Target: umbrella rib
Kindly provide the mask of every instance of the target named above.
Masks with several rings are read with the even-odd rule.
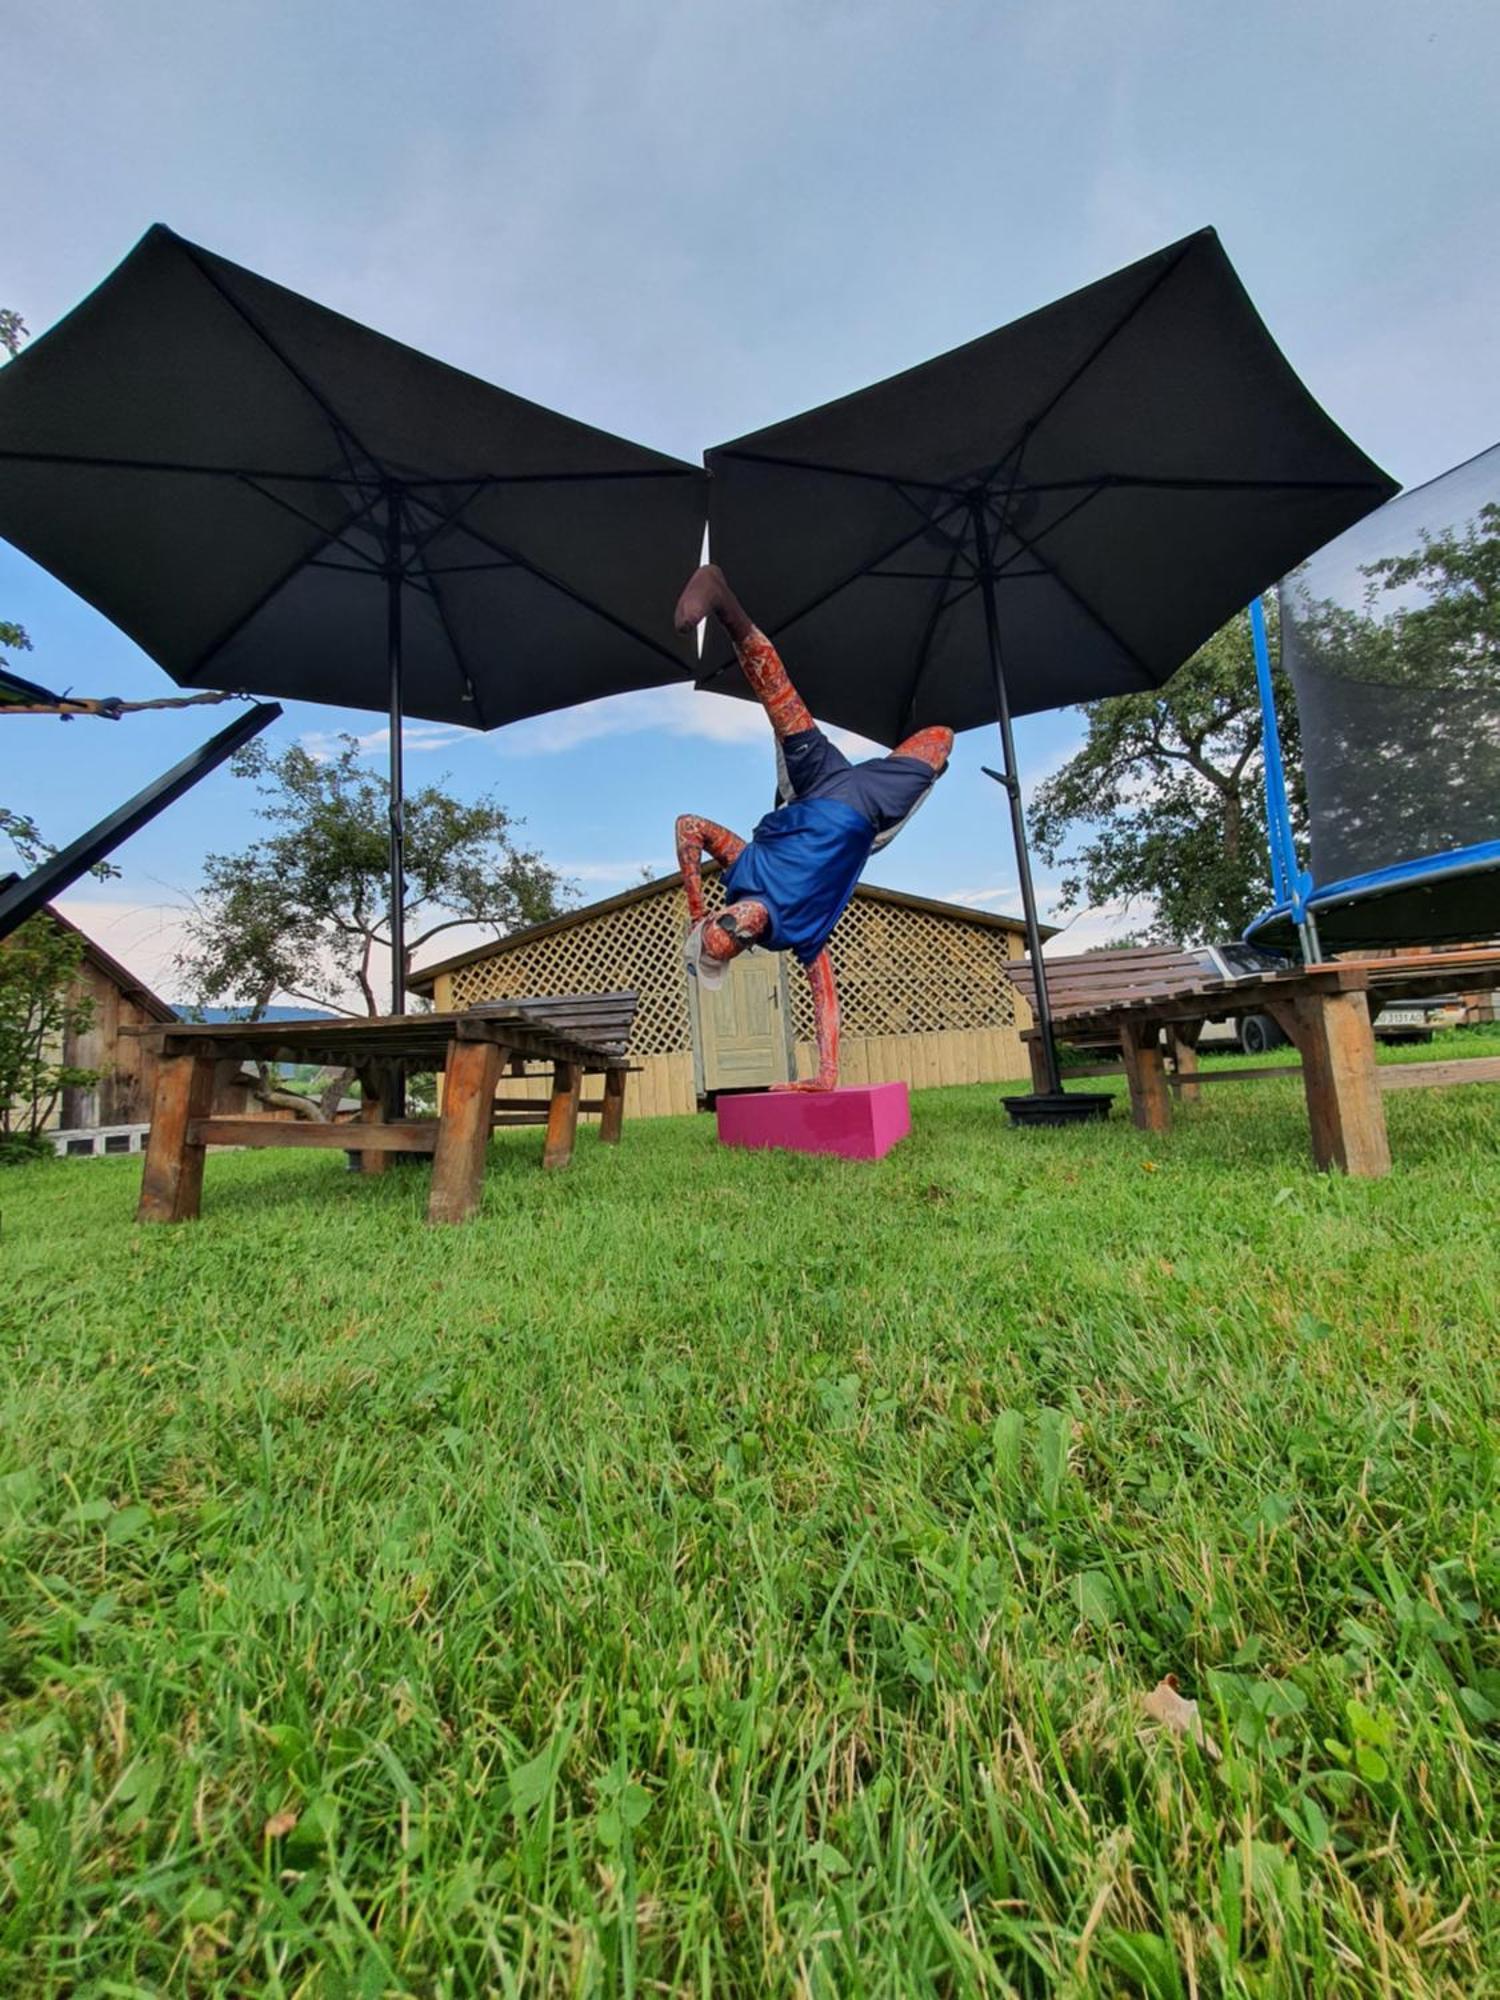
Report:
[[[200,274],[282,365],[317,406],[333,431],[351,474],[357,476],[349,444],[372,466],[383,468],[382,463],[338,414],[327,397],[272,337],[253,312],[234,296],[205,263],[196,246],[179,239],[188,257]]]
[[[1097,497],[1105,488],[1096,484],[1077,501],[1038,533],[1029,544],[1025,543],[1009,522],[1002,520],[996,524],[1000,533],[1013,535],[1021,542],[1023,547],[994,567],[997,581],[1014,573],[1009,570],[1010,564],[1019,561],[1029,548],[1033,554],[1044,539],[1057,531]],[[1046,573],[1055,576],[1056,572],[1049,566]],[[1046,561],[1038,554],[1036,560]]]
[[[939,622],[947,606],[947,591],[962,552],[962,539],[955,538],[946,570],[942,577],[927,617],[910,686],[902,713],[902,733],[908,729],[922,680],[928,663],[932,642]]]
[[[299,570],[316,560],[316,554],[299,554],[286,570],[278,575],[255,600],[218,635],[210,646],[199,651],[194,660],[194,672],[204,667],[248,625],[282,588],[291,582]],[[369,498],[353,516],[337,531],[340,535],[358,519],[376,506],[381,496],[378,492]],[[326,548],[337,542],[338,536],[327,532],[321,547]]]
[[[1083,486],[1094,490],[1117,489],[1198,492],[1333,492],[1378,490],[1381,482],[1366,480],[1331,480],[1220,478],[1103,473],[1070,480],[1019,482],[1017,489],[1027,495],[1074,491]]]
[[[241,482],[259,495],[338,544],[366,564],[371,573],[380,573],[381,566],[369,560],[355,547],[342,541],[347,530],[371,510],[374,500],[365,502],[335,530],[273,492],[254,475],[241,475]]]
[[[0,448],[0,460],[72,466],[94,470],[123,470],[150,473],[167,472],[242,480],[248,478],[302,484],[343,486],[351,484],[364,487],[372,483],[370,476],[347,472],[299,472],[273,468],[236,466],[187,461],[142,459],[120,456],[21,450]]]
[[[1173,259],[1156,276],[1068,376],[1041,410],[1026,420],[1020,437],[986,477],[986,485],[1014,453],[1022,449],[1078,382],[1180,267],[1196,238],[1190,238]]]
[[[433,524],[421,538],[414,536],[409,561],[421,560],[426,568],[425,551],[447,528],[457,528],[464,513],[480,495],[484,488],[484,481],[470,481],[472,491],[450,513],[444,514],[430,502],[414,498],[408,491],[408,500],[432,518]]]
[[[872,572],[882,563],[898,553],[931,528],[938,528],[945,517],[963,505],[962,501],[955,501],[947,508],[927,519],[871,560],[864,562],[789,616],[775,622],[773,634],[779,634],[811,614],[849,585]],[[734,663],[727,661],[705,678],[705,682],[715,680]]]
[[[659,641],[644,633],[517,552],[492,538],[471,523],[465,523],[459,531],[501,556],[666,660],[680,673],[690,673],[681,660]]]
[[[490,573],[518,567],[512,558],[499,558],[494,561],[450,564],[435,567],[428,563],[424,555],[421,559],[422,568],[431,577],[481,572]]]
[[[1151,670],[1135,651],[1056,568],[1039,549],[1012,524],[1006,531],[1021,543],[1057,584],[1092,621],[1120,650],[1143,677],[1148,687],[1157,684]]]

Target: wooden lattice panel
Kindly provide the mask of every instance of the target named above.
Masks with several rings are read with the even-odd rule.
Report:
[[[456,969],[452,976],[452,1007],[460,1010],[479,1001],[533,994],[595,993],[628,989],[640,996],[629,1052],[639,1058],[691,1049],[683,944],[687,923],[685,898],[680,890],[667,890],[567,926],[539,939],[508,947],[498,942],[493,956]],[[704,882],[709,902],[721,901],[716,879]]]
[[[881,1036],[1014,1026],[1015,994],[1006,970],[1007,934],[921,909],[857,894],[832,934],[830,949],[839,990],[843,1031],[848,1036]],[[792,971],[793,1030],[798,1041],[812,1040],[814,1032],[810,991],[806,978]]]
[[[913,907],[856,894],[829,943],[838,981],[844,1034],[852,1038],[1014,1027],[1016,1018],[1015,992],[1007,975],[1007,933]],[[530,943],[495,944],[494,955],[454,970],[450,1004],[458,1010],[480,1001],[534,994],[593,993],[629,989],[640,995],[630,1053],[639,1058],[689,1051],[691,1042],[682,942],[688,921],[682,890],[667,887],[658,893],[570,924]],[[799,966],[789,966],[795,1038],[809,1042],[814,1035],[809,986]],[[705,897],[712,908],[723,902],[719,877],[711,872],[704,877]]]

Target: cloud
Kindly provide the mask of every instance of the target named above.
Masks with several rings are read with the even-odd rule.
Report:
[[[58,898],[57,908],[92,940],[166,1000],[174,1000],[180,981],[173,961],[185,943],[185,926],[191,910],[185,902],[151,902],[68,895]]]
[[[1127,932],[1140,932],[1148,926],[1154,914],[1154,906],[1147,901],[1127,902],[1122,900],[1048,920],[1062,925],[1059,934],[1044,945],[1044,955],[1049,958],[1071,956],[1105,944]]]
[[[670,859],[651,857],[637,859],[594,861],[561,861],[550,864],[561,877],[585,883],[616,883],[633,884],[647,877],[656,878],[669,873],[674,864]]]
[[[494,732],[495,747],[506,757],[561,753],[606,737],[647,732],[701,738],[720,743],[764,743],[768,726],[758,705],[703,693],[685,684],[614,695],[510,725]]]
[[[472,739],[476,732],[453,726],[419,720],[404,722],[402,730],[403,755],[413,755],[444,750]],[[328,761],[338,754],[352,732],[310,731],[300,737],[301,748],[318,761]],[[384,725],[366,732],[352,733],[352,739],[359,753],[367,757],[387,757],[389,744],[389,727]]]
[[[1019,885],[1012,883],[999,887],[947,891],[943,899],[954,903],[971,906],[997,904],[1008,910],[1014,906],[1019,906],[1020,896]]]
[[[505,756],[555,755],[607,737],[648,732],[717,743],[764,746],[769,753],[771,739],[767,720],[758,703],[703,692],[683,684],[619,694],[510,725],[494,732],[495,747]],[[829,726],[828,738],[853,761],[885,754],[884,747],[848,730]]]

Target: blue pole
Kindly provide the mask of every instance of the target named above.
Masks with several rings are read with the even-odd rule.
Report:
[[[1304,954],[1313,961],[1321,955],[1306,904],[1312,880],[1299,868],[1278,727],[1263,603],[1258,595],[1248,608],[1262,718],[1264,781],[1273,891],[1278,903],[1287,905],[1302,937]]]

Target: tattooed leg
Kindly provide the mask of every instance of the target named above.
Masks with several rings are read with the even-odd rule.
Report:
[[[752,627],[747,635],[735,644],[736,655],[746,679],[764,708],[777,738],[781,739],[815,728],[814,719],[792,684],[772,643],[756,628]]]
[[[954,731],[944,726],[932,726],[915,733],[896,746],[892,754],[915,759],[927,764],[940,776],[950,757],[954,740]]]
[[[676,823],[676,852],[687,898],[690,920],[695,923],[705,915],[701,873],[702,856],[707,852],[725,869],[731,866],[747,844],[741,837],[703,816],[687,814],[679,817]]]
[[[807,968],[812,995],[819,1064],[815,1078],[772,1087],[778,1090],[821,1092],[834,1090],[838,1084],[840,1020],[838,995],[830,956],[826,949]]]
[[[796,692],[773,645],[748,617],[716,564],[701,567],[689,581],[678,602],[674,620],[679,631],[687,631],[710,614],[717,617],[733,641],[741,669],[768,716],[778,739],[814,727],[812,716]]]

